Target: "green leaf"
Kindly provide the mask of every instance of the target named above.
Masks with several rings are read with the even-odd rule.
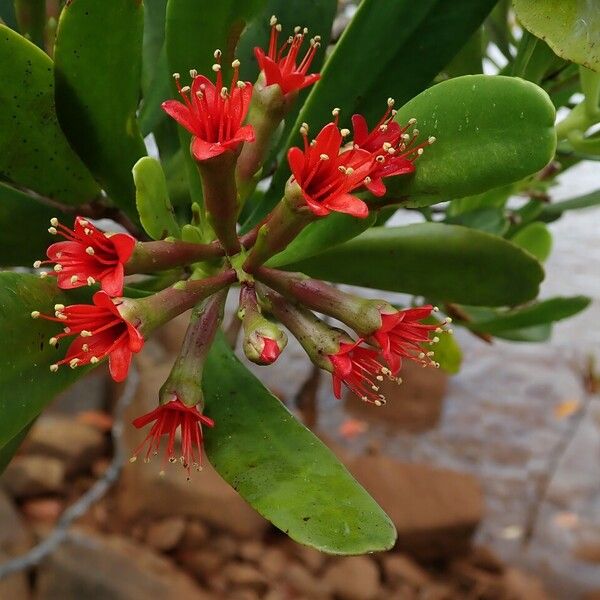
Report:
[[[482,209],[493,208],[504,208],[509,197],[514,191],[515,187],[514,183],[497,188],[494,188],[480,194],[469,196],[452,201],[448,206],[447,215],[454,217],[464,213]]]
[[[582,311],[589,306],[591,299],[582,295],[572,297],[558,297],[538,302],[516,310],[504,312],[498,312],[491,318],[463,324],[469,328],[494,335],[524,329],[530,329],[537,326],[545,325],[568,318]]]
[[[582,209],[600,205],[600,188],[588,194],[558,202],[543,205],[543,208],[541,212],[541,220],[548,222],[558,219],[565,211]]]
[[[266,0],[246,0],[242,2],[234,0],[168,0],[166,18],[165,44],[170,73],[179,72],[184,81],[189,70],[193,68],[210,78],[214,75],[212,69],[214,58],[213,53],[216,48],[223,51],[222,62],[224,81],[228,80],[235,49],[240,35],[249,20],[261,11]],[[199,203],[202,199],[201,186],[197,169],[189,152],[190,134],[179,126],[181,146],[185,153],[187,171],[192,199]]]
[[[142,224],[145,230],[153,239],[158,240],[169,236],[180,237],[180,228],[175,218],[173,208],[170,203],[166,180],[160,162],[152,157],[142,157],[134,166],[132,171],[136,189],[136,204]]]
[[[29,266],[33,261],[43,257],[49,243],[47,229],[51,218],[59,215],[57,210],[39,202],[30,196],[0,183],[0,228],[2,232],[0,239],[0,266]]]
[[[297,119],[285,144],[286,148],[300,142],[298,131],[302,122],[308,122],[316,132],[331,119],[331,108],[342,107],[341,126],[348,124],[352,114],[358,112],[364,115],[373,126],[386,109],[386,98],[394,97],[398,107],[427,87],[434,78],[450,61],[470,38],[495,4],[496,0],[422,0],[417,3],[410,0],[364,0],[325,64],[321,79],[313,88]],[[289,175],[288,163],[283,161],[273,179],[269,193],[245,226],[256,224],[279,200],[285,182]]]
[[[0,475],[1,475],[10,462],[24,440],[34,421],[32,422],[5,444],[0,447]]]
[[[507,218],[503,209],[497,208],[483,208],[462,213],[456,216],[446,218],[445,222],[451,224],[456,224],[461,225],[496,235],[502,236],[509,229],[509,223]]]
[[[72,150],[59,126],[55,113],[54,96],[53,63],[43,51],[7,27],[0,25],[0,104],[3,108],[0,112],[0,178],[66,204],[74,205],[92,200],[99,192],[97,186],[84,166]]]
[[[482,28],[479,28],[461,49],[451,62],[445,66],[441,74],[442,78],[446,79],[469,74],[477,74],[483,72],[482,58],[483,52],[483,43]]]
[[[600,71],[600,7],[597,0],[586,1],[576,0],[514,0],[513,5],[516,13],[523,26],[536,36],[542,39],[560,56],[565,59],[585,66],[596,71]]]
[[[144,0],[144,23],[142,55],[142,88],[145,94],[151,85],[157,71],[159,58],[164,46],[166,12],[167,0]],[[167,71],[163,74],[168,76]]]
[[[0,0],[0,20],[9,27],[14,30],[17,30],[17,25],[14,4],[14,0]]]
[[[59,121],[70,142],[113,201],[133,218],[137,218],[135,207],[135,193],[131,170],[136,161],[147,152],[137,124],[136,115],[140,87],[143,22],[143,6],[140,0],[72,0],[63,9],[59,22],[55,50],[56,105]]]
[[[516,305],[532,299],[537,295],[544,274],[541,265],[530,255],[508,241],[486,233],[460,226],[435,223],[424,223],[394,228],[381,227],[370,230],[352,240],[304,261],[286,265],[286,269],[301,271],[311,276],[335,282],[426,296],[443,301],[488,306]]]
[[[44,37],[46,22],[46,0],[14,0],[15,12],[20,33],[43,50],[44,44]]]
[[[496,337],[515,342],[536,343],[546,342],[551,337],[552,331],[552,324],[543,324],[545,325],[534,326],[517,330],[503,331],[496,334]]]
[[[377,215],[374,210],[369,217],[362,219],[339,213],[333,213],[325,218],[317,220],[304,229],[291,243],[285,250],[274,257],[268,263],[270,267],[276,267],[306,259],[349,240],[361,234],[374,224]]]
[[[0,363],[2,367],[0,377],[0,449],[27,426],[55,396],[90,369],[61,369],[56,373],[49,372],[49,366],[64,355],[64,349],[58,350],[49,345],[48,341],[60,328],[57,323],[31,318],[31,311],[36,310],[46,314],[53,314],[53,306],[57,303],[68,304],[73,302],[56,287],[55,280],[3,271],[0,275],[0,313],[3,317],[0,321]]]
[[[521,229],[511,238],[511,242],[523,248],[536,257],[539,261],[544,262],[550,254],[552,249],[552,236],[546,225],[541,222],[534,222]]]
[[[162,120],[166,120],[167,116],[161,108],[161,103],[171,96],[171,77],[168,66],[165,43],[164,44],[167,0],[145,0],[144,5],[144,32],[142,56],[142,80],[143,102],[139,116],[139,125],[144,136],[154,130]]]
[[[423,139],[433,135],[437,142],[426,149],[417,161],[415,174],[387,179],[388,193],[391,197],[410,197],[409,205],[428,205],[444,199],[454,199],[481,193],[519,180],[541,169],[553,158],[556,146],[556,136],[554,128],[555,110],[547,94],[539,87],[529,82],[511,77],[478,75],[471,75],[445,81],[430,88],[399,109],[395,119],[403,124],[415,117]]]
[[[215,420],[215,428],[205,431],[205,448],[211,463],[225,480],[255,509],[294,540],[332,554],[358,554],[389,549],[395,543],[396,533],[391,520],[334,456],[329,449],[291,415],[280,401],[267,390],[239,361],[220,335],[208,356],[203,382],[207,414]]]

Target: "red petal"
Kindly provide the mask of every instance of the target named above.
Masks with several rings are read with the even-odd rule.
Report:
[[[128,347],[124,344],[120,344],[109,354],[109,370],[113,381],[120,382],[126,379],[131,361],[132,354]]]
[[[121,318],[122,318],[118,309],[110,297],[105,291],[99,291],[94,294],[92,299],[93,303],[96,307],[103,308],[109,310],[113,314]]]
[[[331,158],[339,156],[338,155],[342,140],[342,137],[338,127],[335,123],[329,123],[322,128],[316,138],[315,151],[316,155],[325,154]]]
[[[326,200],[322,205],[332,211],[345,213],[360,218],[366,218],[370,212],[365,202],[350,194],[343,194]]]
[[[264,56],[261,67],[265,74],[266,84],[268,86],[276,84],[280,85],[283,91],[281,71],[277,64],[272,61],[268,56]]]
[[[135,246],[136,240],[131,235],[124,233],[116,233],[108,238],[113,245],[120,262],[125,263],[129,260]]]
[[[57,253],[69,253],[71,256],[74,255],[84,254],[84,249],[80,242],[70,241],[63,241],[52,244],[48,248],[46,254],[49,259],[58,262],[59,258],[57,257]]]
[[[144,338],[137,328],[131,324],[127,322],[127,327],[129,339],[129,348],[132,352],[136,353],[140,351],[143,347],[144,343]]]
[[[195,159],[199,161],[204,161],[219,155],[228,150],[228,148],[221,144],[207,142],[197,137],[193,137],[191,145],[191,150]]]
[[[195,133],[196,128],[197,129],[195,120],[189,109],[181,102],[174,100],[168,100],[163,102],[161,106],[164,111],[176,121],[191,133]]]
[[[309,209],[317,216],[321,217],[330,214],[330,210],[327,209],[324,204],[319,203],[314,201],[310,196],[303,191],[303,196]]]
[[[383,182],[381,178],[372,179],[370,183],[366,184],[367,189],[375,196],[378,197],[385,195],[386,191],[386,187]]]
[[[101,279],[101,286],[102,290],[112,297],[122,296],[123,292],[124,276],[124,269],[123,264],[119,262],[114,268]]]
[[[299,185],[302,185],[304,165],[305,165],[305,157],[304,153],[300,148],[296,147],[292,147],[288,152],[287,156],[289,165],[292,173],[295,179]]]
[[[304,83],[305,77],[302,73],[297,72],[293,72],[283,76],[282,80],[280,85],[283,93],[287,94],[300,89]]]
[[[317,81],[321,78],[320,74],[316,73],[315,74],[311,74],[307,76],[305,76],[304,80],[300,86],[298,88],[299,90],[307,87],[311,85]]]
[[[368,126],[366,120],[363,116],[359,114],[354,114],[351,119],[353,130],[353,142],[361,146],[367,138],[369,134]]]

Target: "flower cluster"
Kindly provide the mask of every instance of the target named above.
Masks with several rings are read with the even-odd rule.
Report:
[[[223,52],[215,51],[212,78],[191,69],[189,85],[182,85],[180,73],[173,74],[180,100],[165,100],[162,109],[191,134],[190,152],[202,180],[203,206],[195,212],[205,219],[205,244],[171,239],[152,241],[138,240],[128,233],[105,233],[87,218],[76,216],[72,230],[53,218],[48,232],[66,239],[48,246],[47,260],[36,261],[34,268],[45,268],[41,277],[54,276],[61,291],[92,287],[91,303],[56,304],[53,311],[33,311],[32,316],[61,325],[50,339],[51,345],[59,347],[66,337],[72,340],[49,369],[54,372],[66,365],[74,369],[108,360],[110,374],[116,382],[126,378],[133,354],[141,351],[148,335],[159,326],[192,308],[190,323],[179,354],[160,393],[158,407],[134,420],[135,428],[151,427],[131,460],[142,454],[147,462],[165,444],[164,462],[181,462],[188,471],[202,466],[203,427],[214,427],[211,417],[204,414],[204,397],[198,383],[208,351],[221,323],[227,294],[232,284],[240,287],[238,316],[243,334],[242,349],[249,360],[264,366],[275,362],[287,346],[285,328],[297,338],[314,364],[332,374],[334,396],[341,398],[343,385],[366,402],[380,406],[386,402],[379,385],[387,377],[398,381],[403,360],[412,360],[424,366],[437,366],[430,347],[437,342],[446,322],[433,319],[431,305],[401,310],[381,300],[366,300],[304,275],[268,268],[264,263],[281,251],[310,223],[337,211],[362,219],[385,204],[371,201],[386,194],[386,179],[413,173],[416,160],[435,139],[420,142],[414,119],[400,124],[390,98],[384,114],[371,130],[362,114],[351,116],[351,129],[340,127],[340,108],[333,109],[333,118],[311,140],[306,122],[300,128],[302,143],[286,153],[290,175],[279,203],[253,230],[239,237],[236,225],[244,202],[253,193],[274,135],[298,97],[298,91],[319,81],[320,73],[309,73],[322,42],[319,36],[311,38],[302,57],[308,31],[299,27],[279,46],[280,23],[273,16],[268,49],[254,49],[261,72],[256,83],[239,80],[240,61],[233,59],[230,86],[223,85]],[[127,275],[157,272],[179,273],[180,280],[151,295],[128,294]],[[334,328],[314,313],[336,319],[346,329]]]

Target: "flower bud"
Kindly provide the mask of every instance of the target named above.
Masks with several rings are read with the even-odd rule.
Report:
[[[241,287],[239,316],[242,320],[244,332],[243,348],[246,356],[250,361],[260,365],[267,365],[273,363],[279,356],[287,344],[287,336],[276,324],[263,316],[260,310],[253,285],[245,283]]]

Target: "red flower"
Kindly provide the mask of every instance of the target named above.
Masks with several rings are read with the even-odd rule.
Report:
[[[365,186],[376,196],[383,196],[387,190],[382,180],[385,177],[409,174],[415,171],[414,160],[423,153],[423,148],[433,143],[436,138],[430,137],[425,143],[414,145],[419,133],[417,129],[413,129],[412,134],[407,132],[416,122],[413,118],[404,127],[393,120],[396,113],[393,109],[394,101],[389,98],[387,110],[372,131],[369,131],[365,118],[359,114],[353,115],[352,120],[354,143],[358,147],[371,153],[376,159],[376,163],[370,174],[370,179]]]
[[[73,230],[61,224],[55,218],[51,220],[50,233],[62,235],[67,241],[52,244],[47,251],[48,261],[36,261],[33,267],[38,268],[45,264],[55,264],[52,274],[57,277],[58,286],[63,289],[71,289],[100,282],[102,289],[110,296],[122,296],[124,277],[124,266],[131,256],[136,242],[133,237],[125,233],[107,234],[97,228],[90,222],[78,216],[75,221]]]
[[[394,375],[401,369],[403,357],[427,365],[435,366],[437,364],[432,360],[433,352],[424,352],[421,345],[435,342],[437,338],[429,339],[430,332],[441,330],[438,324],[430,325],[419,322],[430,316],[433,308],[430,304],[422,307],[403,310],[390,314],[381,314],[382,325],[372,336],[381,348],[383,355]]]
[[[296,27],[294,32],[278,50],[277,45],[278,37],[281,30],[281,25],[277,23],[277,19],[273,16],[270,21],[271,27],[271,32],[268,55],[259,47],[255,47],[254,51],[261,70],[263,71],[266,79],[266,86],[278,84],[284,95],[302,89],[315,83],[320,77],[319,73],[306,74],[320,45],[320,35],[310,39],[310,46],[300,64],[295,63],[308,30]]]
[[[385,397],[379,393],[379,387],[374,382],[383,380],[383,374],[390,373],[378,361],[379,355],[376,351],[358,346],[363,340],[359,339],[356,343],[340,343],[340,349],[335,355],[328,355],[333,367],[333,389],[335,397],[339,399],[341,395],[341,384],[343,383],[355,394],[364,401],[372,403],[379,406],[385,403]]]
[[[133,425],[139,429],[153,422],[152,426],[147,436],[134,453],[133,462],[146,445],[145,461],[149,462],[151,454],[157,453],[160,447],[162,436],[168,436],[167,444],[164,455],[163,464],[168,460],[173,463],[179,458],[189,474],[192,466],[200,469],[202,462],[202,425],[213,427],[214,421],[199,412],[198,408],[185,405],[179,398],[175,399],[159,406],[151,412],[137,418],[133,421]],[[181,452],[178,458],[175,453],[175,438],[178,427],[181,433]]]
[[[214,55],[218,62],[212,68],[217,73],[215,85],[203,75],[199,75],[193,70],[189,72],[193,79],[191,86],[181,87],[178,73],[173,74],[183,102],[168,100],[162,103],[162,109],[193,135],[191,149],[193,156],[199,161],[210,159],[228,150],[235,150],[240,143],[254,141],[254,131],[251,125],[242,126],[248,110],[252,93],[252,83],[238,81],[239,61],[235,60],[232,64],[234,70],[230,90],[223,86],[220,60],[221,52],[217,50]]]
[[[317,216],[324,216],[333,211],[345,213],[362,218],[368,217],[368,207],[364,202],[350,193],[367,182],[374,162],[370,153],[360,149],[353,149],[340,153],[343,137],[336,123],[326,124],[312,143],[308,143],[308,128],[305,124],[300,128],[304,139],[304,151],[297,147],[291,148],[288,153],[288,161],[294,178],[302,190],[303,196],[310,210]]]
[[[127,376],[132,354],[140,351],[144,343],[143,337],[134,325],[124,319],[112,299],[102,290],[93,295],[93,305],[81,304],[67,306],[55,304],[55,317],[44,315],[35,310],[31,316],[62,323],[65,331],[50,339],[50,343],[55,346],[61,338],[78,335],[71,343],[64,358],[51,366],[50,371],[57,371],[60,365],[67,364],[72,368],[89,364],[95,364],[108,356],[111,376],[116,381],[123,381]]]

